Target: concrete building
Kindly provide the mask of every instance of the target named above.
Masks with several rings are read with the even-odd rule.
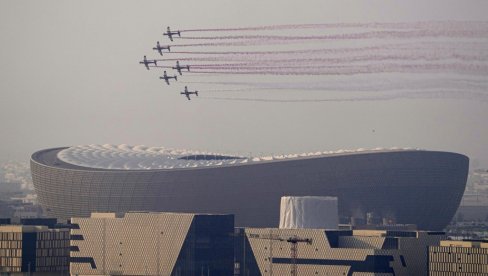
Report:
[[[469,161],[466,156],[454,153],[418,150],[379,150],[350,152],[346,151],[254,158],[208,154],[198,154],[191,152],[136,146],[91,145],[42,150],[33,154],[31,158],[32,178],[39,202],[48,216],[66,220],[72,217],[89,217],[92,212],[158,211],[200,213],[226,213],[235,214],[236,226],[265,227],[278,227],[281,196],[330,196],[338,198],[339,216],[365,222],[367,213],[374,213],[381,219],[387,219],[397,224],[415,224],[422,230],[441,230],[450,222],[458,206],[465,188]]]
[[[28,275],[38,276],[63,275],[68,275],[69,261],[69,229],[50,229],[46,226],[3,225],[0,228],[0,275],[9,275],[13,276]]]
[[[429,246],[429,276],[479,276],[488,275],[488,241],[457,241],[445,240],[440,242],[440,246]]]
[[[332,276],[341,275],[370,275],[395,276],[428,275],[428,267],[427,258],[429,245],[437,245],[445,236],[443,232],[352,230],[354,231],[335,230],[303,229],[250,228],[236,229],[237,235],[241,239],[236,239],[236,253],[235,275],[245,276],[252,275],[278,275],[282,276],[291,275],[328,275]]]
[[[233,215],[218,215],[171,213],[128,213],[123,217],[118,217],[113,213],[99,214],[95,213],[89,218],[72,218],[70,273],[74,275],[170,275],[174,276],[199,275],[232,275],[234,262],[233,242],[234,220]]]

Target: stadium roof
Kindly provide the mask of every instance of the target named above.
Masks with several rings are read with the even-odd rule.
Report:
[[[322,151],[308,153],[279,155],[256,157],[250,157],[184,150],[156,147],[121,145],[112,145],[108,144],[100,145],[94,145],[92,144],[42,150],[33,154],[32,159],[44,165],[76,169],[89,168],[97,170],[145,170],[176,169],[240,165],[251,163],[279,160],[291,160],[295,159],[324,157],[335,155],[356,154],[361,153],[384,152],[417,150],[419,149],[397,148],[393,148],[389,149],[379,148],[369,150],[363,149],[352,150]]]

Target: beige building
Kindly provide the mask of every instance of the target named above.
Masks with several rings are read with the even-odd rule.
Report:
[[[456,241],[446,240],[440,242],[440,246],[429,246],[429,276],[463,276],[488,275],[488,241]]]
[[[408,275],[428,275],[427,253],[429,245],[437,245],[445,236],[443,232],[404,231],[360,230],[347,231],[343,230],[295,229],[256,228],[236,229],[237,235],[241,237],[240,241],[236,241],[236,270],[235,275],[277,275],[281,276],[292,275],[327,275],[331,276],[344,275],[352,276],[367,275],[395,276]]]
[[[90,218],[72,218],[70,273],[74,275],[172,275],[176,276],[193,275],[232,275],[234,262],[233,247],[234,215],[219,215],[172,213],[127,213],[122,217],[118,217],[113,213],[93,213]]]
[[[68,275],[69,261],[69,229],[50,229],[46,226],[5,225],[0,226],[0,275],[10,275],[14,276],[21,275],[47,275]]]

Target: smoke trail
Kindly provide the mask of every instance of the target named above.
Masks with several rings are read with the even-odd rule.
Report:
[[[315,41],[325,41],[329,40],[333,41],[354,40],[379,39],[403,39],[426,38],[488,38],[488,28],[485,29],[444,29],[424,30],[402,31],[377,31],[357,33],[348,33],[328,35],[291,36],[269,35],[239,35],[217,36],[195,37],[183,37],[180,39],[193,40],[231,40],[231,42],[210,42],[190,44],[180,44],[174,46],[178,47],[216,46],[241,46],[264,45],[273,45],[277,43],[283,44],[312,42]]]
[[[482,21],[466,21],[462,22],[456,21],[432,21],[428,22],[398,23],[380,23],[376,22],[368,23],[333,23],[311,24],[298,24],[276,25],[259,26],[251,27],[229,28],[218,28],[196,29],[189,29],[179,30],[182,32],[217,32],[240,31],[259,31],[278,30],[301,29],[310,29],[333,28],[382,28],[405,29],[432,28],[472,28],[476,27],[483,28],[487,28],[487,23]]]
[[[257,68],[242,68],[238,67],[232,68],[212,68],[212,70],[205,70],[197,69],[190,72],[194,73],[217,74],[248,74],[271,75],[352,75],[361,74],[384,73],[437,73],[441,72],[488,76],[488,69],[487,65],[469,64],[452,63],[450,64],[377,64],[353,66],[294,66],[283,68],[255,67]],[[302,69],[300,70],[292,70],[294,69]]]
[[[187,33],[180,39],[185,40],[190,44],[173,45],[173,47],[227,46],[236,48],[222,48],[222,51],[196,51],[186,50],[168,53],[182,57],[161,59],[156,68],[173,68],[163,62],[180,60],[191,66],[191,72],[185,72],[186,76],[236,75],[314,76],[319,75],[346,76],[367,74],[402,73],[416,75],[409,81],[386,81],[382,83],[351,82],[351,78],[346,79],[333,77],[329,79],[342,81],[317,83],[294,83],[292,78],[281,78],[293,83],[221,82],[192,82],[222,85],[225,86],[199,89],[204,92],[226,93],[271,90],[276,94],[281,90],[298,90],[346,92],[369,92],[363,96],[338,99],[313,99],[285,100],[238,98],[242,101],[265,101],[292,102],[386,100],[400,98],[429,98],[456,97],[485,100],[487,96],[488,84],[485,80],[488,75],[488,39],[488,22],[445,22],[388,23],[355,23],[280,25],[238,28],[205,29],[181,30]],[[251,46],[291,44],[293,43],[316,43],[319,49],[311,49],[306,47],[277,51],[236,51],[238,46]],[[437,77],[444,73],[478,78],[482,77],[484,81],[465,79],[453,80],[449,78],[426,80],[419,80],[419,76],[428,73]],[[360,45],[366,43],[371,45],[358,47],[341,47],[342,41],[356,40]],[[260,31],[287,30],[314,29],[318,31],[296,32],[296,36],[290,35],[294,32],[260,32]],[[385,92],[397,91],[386,95],[370,95],[380,91]],[[328,43],[328,48],[321,48],[325,41],[337,41],[341,43]],[[192,36],[190,32],[201,32],[203,33]],[[256,31],[252,33],[241,33],[237,31]],[[340,33],[342,28],[351,28]],[[225,100],[236,100],[224,96]],[[221,32],[214,34],[202,32]],[[408,41],[415,38],[414,43]],[[233,85],[240,87],[227,87]],[[333,28],[337,29],[329,32]]]
[[[307,54],[343,54],[361,52],[393,50],[397,51],[402,50],[414,50],[418,51],[423,50],[425,51],[430,50],[470,51],[486,51],[487,47],[487,43],[481,43],[469,41],[469,42],[460,43],[446,42],[424,42],[420,44],[418,43],[400,43],[379,45],[375,46],[359,47],[333,48],[306,49],[274,51],[174,51],[170,54],[210,55],[230,55],[251,56],[274,55]]]
[[[182,32],[217,32],[240,31],[259,31],[276,30],[299,29],[329,28],[410,28],[414,26],[405,26],[405,23],[336,23],[334,24],[299,24],[277,25],[260,26],[252,27],[230,28],[218,28],[196,29],[186,29],[180,31]]]
[[[474,37],[479,38],[488,36],[488,29],[470,30],[464,30],[437,29],[433,30],[424,30],[402,31],[376,31],[357,33],[348,33],[329,35],[290,36],[270,35],[238,35],[194,37],[181,37],[182,40],[264,40],[268,41],[273,40],[278,41],[301,40],[299,41],[310,40],[338,40],[361,39],[369,39],[374,38],[385,39],[402,38],[400,39],[431,37],[467,37],[469,38]]]
[[[298,54],[294,54],[292,59],[288,55],[270,55],[266,56],[260,55],[250,55],[244,56],[240,55],[208,56],[172,58],[160,59],[155,59],[159,62],[172,61],[213,62],[235,62],[233,63],[225,63],[222,65],[232,65],[236,66],[241,65],[262,64],[271,63],[275,64],[282,63],[335,63],[352,62],[375,61],[396,60],[417,61],[415,60],[437,61],[445,59],[451,59],[463,61],[475,61],[479,62],[488,60],[488,53],[472,54],[467,50],[468,54],[464,54],[462,50],[454,51],[447,51],[440,49],[432,49],[428,51],[406,51],[408,50],[392,51],[388,50],[384,51],[370,51],[363,55],[352,55],[352,53],[344,57],[327,57],[332,56],[326,53],[322,54],[318,53],[309,54],[305,53]],[[215,65],[215,63],[203,64],[196,64],[189,64],[202,66]]]
[[[326,92],[330,91],[351,92],[375,92],[401,90],[423,90],[442,89],[446,90],[455,89],[461,90],[464,89],[475,92],[484,93],[488,92],[488,82],[484,81],[469,80],[457,79],[459,80],[447,79],[433,79],[429,80],[382,82],[377,83],[363,82],[340,82],[335,84],[330,82],[322,83],[271,83],[259,83],[235,82],[229,82],[228,85],[237,86],[244,86],[247,88],[227,89],[206,89],[201,91],[210,92],[237,92],[250,91],[273,90],[289,90],[312,91],[319,91]],[[222,83],[216,82],[184,82],[187,83],[197,83],[222,85]]]
[[[415,61],[426,61],[430,62],[449,61],[476,62],[474,63],[485,62],[488,60],[488,51],[478,52],[458,50],[452,51],[440,49],[433,49],[426,51],[412,51],[408,50],[392,51],[388,50],[384,51],[378,50],[371,51],[364,53],[350,53],[346,55],[337,54],[333,55],[326,53],[305,53],[289,55],[245,55],[205,56],[201,56],[189,58],[179,58],[160,60],[160,62],[169,61],[190,61],[189,65],[208,68],[226,66],[262,66],[279,65],[281,66],[311,64],[335,64],[350,63],[373,62],[398,61],[414,62]]]
[[[455,90],[451,91],[440,90],[438,91],[433,91],[425,92],[427,91],[415,92],[404,92],[394,93],[386,95],[368,96],[341,98],[327,98],[305,99],[276,99],[254,98],[243,98],[221,97],[212,97],[204,96],[197,98],[200,100],[210,100],[233,101],[258,102],[288,103],[309,103],[332,102],[351,102],[374,101],[385,101],[403,99],[459,99],[480,101],[484,102],[488,102],[488,95],[481,93],[462,91]]]
[[[191,68],[206,69],[243,68],[279,68],[283,66],[290,66],[290,64],[297,65],[330,64],[352,63],[372,61],[376,62],[385,61],[431,61],[456,60],[474,62],[472,61],[479,62],[488,60],[488,55],[481,56],[471,55],[447,54],[440,51],[422,55],[409,54],[403,55],[376,55],[354,56],[339,58],[300,58],[278,59],[258,59],[254,60],[244,59],[236,59],[231,61],[243,61],[238,63],[221,63],[199,64],[190,64]]]

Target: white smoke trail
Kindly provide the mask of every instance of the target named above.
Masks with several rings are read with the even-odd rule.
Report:
[[[460,91],[465,90],[478,93],[488,93],[488,81],[484,80],[479,81],[475,80],[440,78],[435,78],[431,79],[426,79],[404,80],[378,81],[374,82],[370,81],[359,81],[349,82],[339,81],[334,83],[329,82],[315,82],[317,83],[303,82],[285,83],[281,82],[277,83],[263,83],[241,82],[189,82],[196,83],[232,86],[232,87],[241,86],[247,86],[244,88],[203,89],[202,92],[238,92],[249,91],[272,90],[289,90],[312,91],[335,91],[346,92],[350,91],[359,92],[376,92],[402,90],[435,90],[433,89],[448,90],[455,89]]]
[[[449,73],[488,76],[488,65],[480,64],[449,63],[447,64],[372,64],[352,66],[292,66],[283,68],[265,67],[250,67],[244,68],[240,67],[216,68],[212,68],[212,70],[202,70],[196,68],[188,73],[222,74],[273,75],[354,75],[363,74],[386,73],[412,73],[416,74],[425,73]]]
[[[486,94],[466,91],[454,90],[450,91],[442,90],[434,91],[401,92],[375,96],[367,95],[369,96],[361,96],[337,98],[326,98],[304,99],[281,99],[259,98],[246,98],[224,97],[217,97],[203,96],[197,99],[202,100],[236,101],[253,102],[291,103],[309,103],[332,102],[352,102],[375,101],[386,101],[402,99],[452,99],[473,100],[477,101],[488,102],[488,95]]]

